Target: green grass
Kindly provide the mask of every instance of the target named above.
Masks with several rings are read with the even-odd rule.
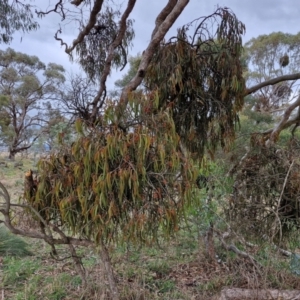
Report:
[[[17,288],[23,284],[30,276],[34,274],[39,267],[40,263],[36,258],[21,258],[11,257],[7,256],[9,257],[4,257],[3,262],[3,278],[2,283],[3,287],[13,288]]]
[[[21,256],[32,255],[32,253],[28,248],[28,243],[25,242],[25,240],[9,232],[4,226],[0,225],[0,255],[6,255]]]
[[[247,275],[247,265],[253,272],[253,267],[230,252],[227,252],[217,244],[216,250],[226,263],[228,269],[207,264],[202,248],[197,248],[199,244],[194,234],[180,234],[173,240],[166,243],[161,242],[159,246],[134,248],[133,246],[127,247],[117,247],[115,250],[111,249],[113,263],[120,293],[122,299],[151,299],[155,300],[162,299],[191,299],[197,295],[201,299],[208,299],[226,286],[237,286],[243,282],[238,272],[243,272]],[[88,275],[88,287],[81,286],[81,278],[77,275],[70,259],[56,261],[49,256],[49,247],[41,247],[41,242],[34,242],[30,247],[36,256],[26,256],[22,258],[13,256],[4,256],[2,270],[2,288],[9,297],[4,299],[30,299],[34,300],[45,299],[101,299],[109,294],[107,281],[104,277],[101,261],[98,256],[89,249],[81,248],[77,250],[83,258],[83,263]],[[269,264],[269,273],[266,280],[268,286],[277,287],[286,287],[295,288],[295,284],[281,283],[279,274],[284,274],[288,279],[297,278],[290,273],[288,260],[278,258],[276,263],[271,261],[271,267]],[[252,254],[261,261],[270,262],[269,258],[275,256],[271,249],[267,247]],[[59,253],[62,257],[67,255],[67,250],[63,247],[58,247]]]

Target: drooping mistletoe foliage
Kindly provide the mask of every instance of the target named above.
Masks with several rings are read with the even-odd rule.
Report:
[[[41,213],[48,223],[53,219],[75,234],[91,239],[98,243],[105,241],[115,241],[119,238],[126,240],[139,240],[143,242],[150,242],[156,239],[162,228],[168,235],[177,230],[179,218],[193,198],[193,185],[196,181],[197,174],[190,153],[196,153],[196,159],[201,161],[205,149],[214,150],[220,142],[225,148],[234,137],[234,126],[237,119],[237,113],[242,105],[244,86],[240,56],[242,50],[241,37],[244,27],[229,10],[220,9],[207,20],[221,20],[214,35],[210,34],[204,18],[197,27],[193,37],[189,37],[188,30],[192,27],[192,23],[181,29],[176,40],[161,44],[153,59],[150,69],[146,73],[146,89],[128,92],[128,101],[119,101],[127,104],[122,110],[121,122],[115,118],[119,103],[107,101],[96,123],[84,125],[84,120],[77,120],[77,130],[80,136],[71,146],[62,146],[61,150],[39,163],[40,178],[36,191],[28,200]]]
[[[114,241],[120,237],[125,240],[139,240],[143,242],[150,242],[156,240],[158,233],[162,230],[168,235],[178,229],[178,219],[184,207],[191,199],[191,182],[195,181],[197,173],[191,161],[180,149],[179,140],[173,121],[168,111],[161,111],[154,115],[148,111],[149,107],[158,107],[158,98],[156,92],[146,96],[133,97],[130,102],[131,120],[135,123],[127,132],[112,124],[114,116],[114,104],[108,105],[100,127],[92,128],[84,127],[83,122],[78,120],[76,124],[77,130],[80,136],[71,147],[63,146],[60,151],[39,162],[39,182],[37,186],[37,190],[32,197],[26,195],[29,201],[37,210],[42,211],[42,215],[48,223],[55,218],[57,224],[62,224],[73,233],[94,240],[97,244],[101,241]]]
[[[242,64],[240,60],[242,49],[242,41],[241,36],[246,28],[229,9],[219,8],[213,15],[192,22],[179,30],[177,36],[166,43],[162,43],[151,64],[146,79],[148,88],[157,90],[160,98],[160,107],[168,108],[172,115],[177,132],[184,143],[191,152],[196,152],[201,158],[207,146],[213,152],[219,143],[223,148],[231,143],[234,137],[234,127],[238,120],[238,111],[242,108],[245,86],[244,79],[242,75]],[[190,32],[196,25],[196,29],[192,35]],[[215,33],[210,32],[215,28]]]

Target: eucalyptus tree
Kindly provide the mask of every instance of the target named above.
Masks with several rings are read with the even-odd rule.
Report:
[[[264,86],[276,84],[281,81],[300,78],[300,74],[286,75],[271,79],[247,88],[243,74],[242,48],[242,36],[246,28],[229,8],[219,8],[210,16],[197,19],[179,29],[177,35],[169,41],[164,40],[165,36],[189,2],[188,0],[169,0],[159,13],[149,42],[141,56],[136,72],[123,88],[117,101],[107,96],[107,79],[113,67],[123,68],[127,61],[128,50],[134,37],[133,24],[129,17],[136,4],[137,0],[129,0],[125,6],[116,6],[114,1],[94,0],[96,1],[76,0],[69,3],[74,6],[71,14],[64,1],[59,1],[48,12],[38,12],[41,16],[53,12],[60,14],[62,21],[69,21],[77,10],[80,31],[71,44],[66,43],[61,27],[54,36],[72,60],[77,53],[80,64],[97,87],[94,97],[76,102],[84,113],[78,112],[75,126],[79,137],[70,145],[62,140],[61,149],[39,163],[40,180],[37,186],[32,179],[32,173],[28,173],[25,189],[26,206],[39,221],[43,230],[26,232],[13,226],[9,217],[10,208],[8,196],[6,208],[1,210],[5,217],[5,224],[15,233],[43,239],[50,244],[68,244],[77,263],[78,259],[73,245],[89,245],[100,246],[102,258],[108,275],[113,299],[118,299],[118,291],[111,267],[107,246],[114,243],[131,241],[147,244],[157,241],[160,234],[171,235],[179,229],[179,222],[187,207],[196,200],[194,187],[198,171],[196,166],[200,163],[206,151],[213,155],[218,147],[228,149],[234,140],[235,127],[238,122],[238,113],[242,109],[244,96],[255,92]],[[143,81],[146,89],[138,90]],[[54,230],[59,236],[53,237]]]
[[[39,27],[38,23],[34,19],[33,8],[31,4],[25,2],[27,1],[11,0],[0,0],[0,20],[1,18],[0,27],[0,43],[9,44],[13,38],[13,35],[15,31],[29,32],[35,30]]]
[[[121,79],[120,79],[115,82],[115,86],[120,89],[125,87],[131,80],[135,75],[138,69],[140,62],[141,58],[141,54],[137,54],[139,55],[129,57],[128,61],[129,63],[129,68],[126,74],[123,75]]]
[[[75,137],[75,133],[72,126],[70,126],[72,120],[67,117],[64,113],[61,105],[62,99],[60,99],[59,104],[55,103],[57,105],[51,105],[51,102],[46,102],[43,106],[43,111],[42,115],[43,125],[39,131],[39,136],[33,146],[36,151],[41,152],[45,152],[53,151],[60,147],[60,142],[62,137],[66,143],[71,143]]]
[[[268,35],[262,35],[252,39],[245,44],[245,54],[248,67],[245,76],[249,84],[257,84],[273,78],[295,73],[298,71],[300,50],[300,33],[294,35],[280,32],[274,32]],[[283,105],[288,103],[291,95],[294,91],[297,79],[278,83],[272,86],[266,86],[258,90],[254,95],[257,99],[255,106],[255,111],[264,111],[269,112],[280,109]]]
[[[10,48],[0,51],[0,91],[1,120],[0,124],[1,128],[0,137],[1,141],[8,146],[9,156],[12,160],[16,153],[29,149],[39,135],[40,130],[35,130],[42,126],[44,122],[42,111],[43,101],[58,101],[61,87],[65,80],[63,67],[53,63],[46,65],[40,61],[38,57],[17,52]]]
[[[156,241],[160,234],[170,235],[178,229],[178,223],[186,207],[193,202],[193,186],[198,172],[193,160],[200,160],[206,147],[213,152],[217,144],[226,147],[233,138],[233,129],[237,111],[241,108],[244,85],[239,58],[242,47],[241,37],[245,27],[229,9],[219,9],[208,18],[201,18],[179,30],[177,37],[169,42],[163,42],[164,36],[188,3],[187,0],[169,1],[158,15],[149,45],[143,53],[136,73],[123,89],[118,103],[106,97],[106,81],[112,67],[125,63],[127,59],[126,51],[133,34],[128,18],[136,2],[130,0],[121,14],[111,14],[111,10],[102,9],[103,1],[95,1],[88,21],[70,46],[63,41],[58,30],[56,37],[64,46],[69,55],[76,51],[89,75],[98,85],[97,93],[87,106],[87,114],[82,114],[75,124],[79,137],[71,146],[62,142],[61,150],[39,162],[40,180],[38,186],[34,186],[29,173],[28,178],[31,183],[26,185],[25,197],[34,214],[38,211],[43,230],[28,235],[42,238],[51,244],[63,243],[101,246],[101,254],[109,276],[113,297],[117,298],[118,293],[108,259],[107,244],[119,241],[137,241],[148,244]],[[101,27],[102,16],[99,11],[121,18],[112,26],[112,31]],[[98,57],[102,52],[92,51],[93,44],[89,44],[92,37],[103,34],[104,43],[97,44],[96,48],[102,47],[106,55]],[[207,30],[207,23],[217,21],[219,25],[215,32]],[[6,225],[16,233],[25,233],[14,227],[6,216]],[[60,1],[54,10],[64,16],[65,10]],[[68,236],[56,224],[61,224],[77,237]],[[136,90],[143,80],[149,86],[143,91]],[[85,0],[74,3],[75,7],[89,5]],[[56,239],[51,235],[51,229],[59,232],[60,238]],[[194,113],[189,119],[186,114],[186,110]],[[99,63],[90,63],[90,56]],[[209,127],[209,135],[204,133]],[[196,139],[204,139],[199,144]],[[95,68],[88,71],[85,67]],[[205,98],[205,90],[209,96]],[[183,112],[186,122],[181,116]],[[226,130],[230,133],[227,137]]]

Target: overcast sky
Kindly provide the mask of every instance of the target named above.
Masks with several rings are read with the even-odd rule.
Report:
[[[300,0],[195,0],[191,0],[177,21],[169,35],[175,34],[177,28],[199,17],[212,14],[218,6],[230,8],[246,26],[246,33],[243,40],[245,42],[254,37],[263,34],[280,31],[294,34],[300,31]],[[22,41],[20,35],[16,35],[13,41],[9,46],[18,51],[37,56],[45,63],[52,62],[62,64],[69,73],[75,73],[80,72],[79,66],[70,63],[67,55],[61,47],[59,42],[55,41],[53,37],[61,20],[53,15],[48,15],[40,21],[40,30],[22,36]],[[167,2],[166,0],[138,0],[131,17],[135,20],[134,27],[136,37],[134,41],[134,46],[131,52],[134,55],[144,50],[149,42],[155,19],[158,13]],[[66,30],[68,34],[65,40],[72,41],[75,37],[77,32],[77,26],[69,24]],[[114,72],[108,86],[112,86],[113,82],[121,77],[122,73]],[[56,3],[54,0],[39,0],[34,3],[39,6],[42,2],[45,5]],[[0,43],[0,49],[3,50],[8,47]]]

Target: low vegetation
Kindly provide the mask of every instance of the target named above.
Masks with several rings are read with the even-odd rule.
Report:
[[[167,240],[159,240],[151,247],[130,243],[117,246],[112,243],[109,249],[121,299],[210,299],[225,287],[291,289],[300,289],[299,279],[296,272],[291,267],[292,258],[282,254],[279,249],[268,242],[253,238],[244,242],[242,235],[236,235],[233,227],[229,238],[214,236],[215,252],[217,256],[216,261],[211,261],[206,251],[205,234],[213,220],[216,232],[220,231],[224,232],[229,228],[219,209],[227,205],[226,200],[222,196],[230,186],[231,182],[225,184],[221,176],[216,174],[222,172],[211,167],[214,178],[214,200],[208,205],[206,204],[207,194],[206,189],[200,189],[199,194],[201,209],[192,208],[187,212],[185,220],[180,223],[180,230]],[[4,227],[0,227],[1,292],[5,299],[110,299],[108,280],[104,271],[103,264],[96,249],[77,246],[76,250],[81,259],[86,273],[87,285],[82,285],[82,280],[77,272],[67,247],[62,245],[57,247],[58,256],[51,255],[51,247],[40,240],[22,239],[9,233]],[[1,178],[7,185],[14,202],[18,202],[19,197],[23,192],[23,186],[19,183],[28,168],[35,168],[35,163],[33,159],[17,156],[16,161],[23,161],[23,167],[14,167],[15,162],[10,162],[1,157],[1,161],[7,162],[7,167],[2,169]],[[296,253],[300,245],[300,239],[295,231],[285,242],[286,247]],[[226,239],[226,245],[235,245],[240,252],[248,253],[244,256],[223,246]],[[215,201],[219,201],[217,207]]]

